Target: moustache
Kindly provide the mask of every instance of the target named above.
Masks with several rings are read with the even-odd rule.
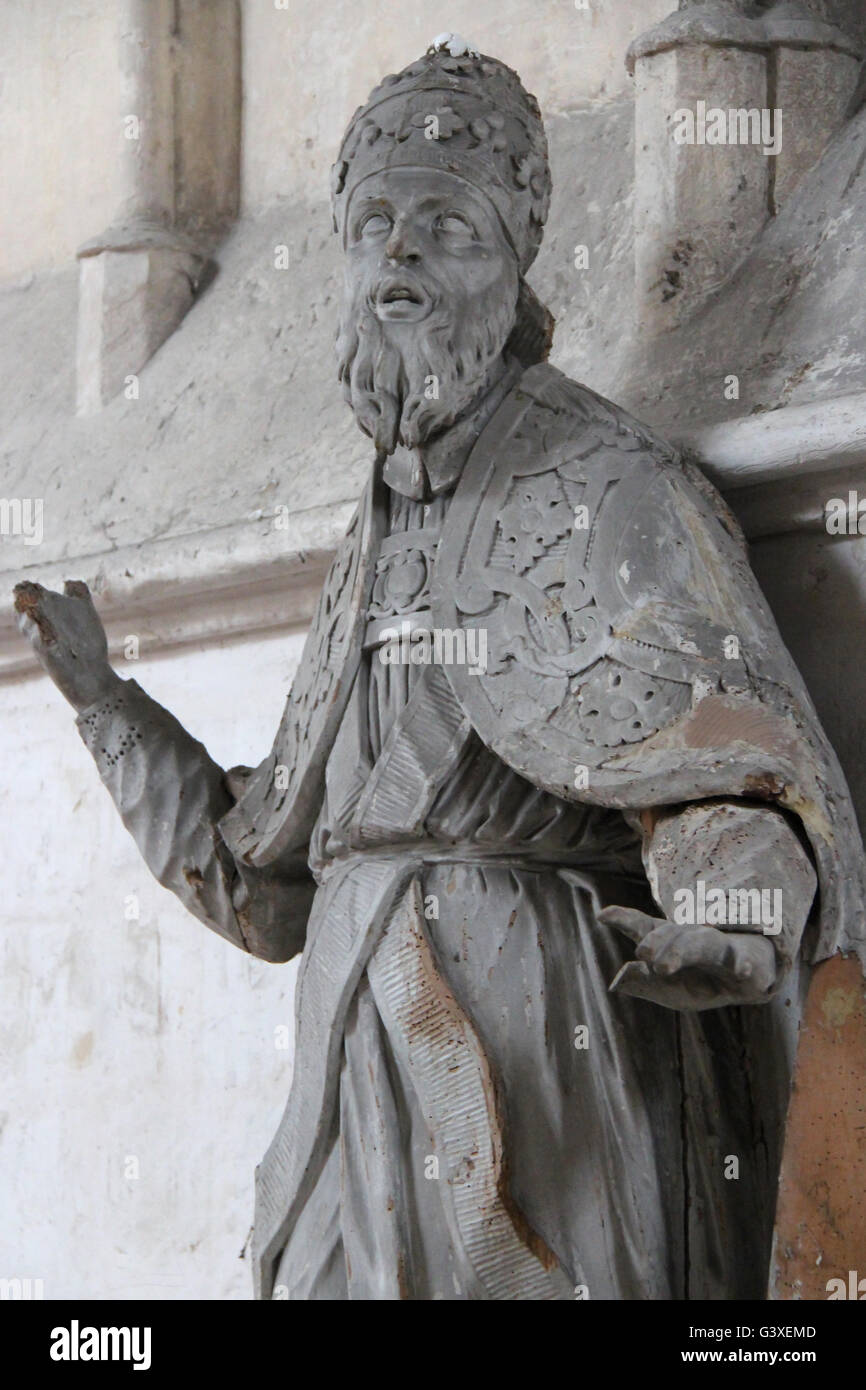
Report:
[[[367,284],[361,297],[361,302],[367,311],[383,322],[419,322],[435,312],[448,297],[444,288],[434,278],[403,267],[379,273]]]
[[[513,325],[514,302],[496,285],[467,305],[465,285],[449,286],[446,276],[428,275],[426,267],[378,265],[362,279],[347,280],[337,336],[338,375],[360,428],[374,440],[378,452],[391,454],[399,441],[410,448],[451,424],[483,385],[491,363],[502,350]]]

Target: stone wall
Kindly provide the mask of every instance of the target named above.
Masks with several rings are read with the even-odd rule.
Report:
[[[5,1077],[0,1125],[0,1274],[42,1280],[45,1298],[249,1298],[251,1271],[240,1257],[252,1219],[252,1171],[271,1139],[289,1087],[293,1050],[293,994],[297,963],[275,967],[246,956],[192,919],[149,875],[97,777],[65,702],[43,678],[3,687],[0,756],[7,772],[5,834],[10,870],[3,897],[0,961],[4,1006],[0,1035],[0,1063]],[[300,639],[283,636],[240,645],[215,644],[195,655],[137,663],[134,674],[226,763],[256,759],[270,742],[299,651]]]
[[[0,399],[5,423],[1,493],[44,499],[44,536],[38,547],[4,534],[0,548],[5,593],[24,571],[49,584],[77,575],[92,582],[118,657],[127,635],[139,637],[142,660],[118,665],[173,710],[224,764],[259,761],[271,743],[327,552],[345,524],[368,455],[335,391],[331,341],[339,265],[327,208],[327,172],[346,119],[380,77],[425,49],[437,25],[426,4],[358,1],[279,8],[270,0],[243,3],[242,219],[216,252],[215,277],[179,327],[141,372],[138,398],[120,396],[94,417],[75,416],[76,248],[109,225],[124,192],[118,152],[120,5],[12,0],[0,12],[3,91],[0,169],[6,232],[0,239]],[[291,1080],[294,965],[275,967],[250,960],[196,923],[149,877],[94,772],[63,700],[33,668],[4,608],[0,629],[0,732],[12,877],[3,900],[0,963],[6,1003],[0,1034],[6,1086],[0,1123],[0,1276],[42,1279],[45,1297],[248,1298],[252,1285],[242,1252],[252,1217],[252,1172],[272,1135]],[[519,69],[547,112],[558,173],[557,199],[543,274],[576,355],[591,359],[596,338],[581,316],[567,316],[575,241],[609,245],[593,269],[595,292],[611,296],[606,261],[627,247],[631,127],[624,53],[634,33],[666,12],[666,0],[578,9],[567,0],[476,0],[451,6],[447,22]],[[626,200],[612,222],[594,185],[606,158],[614,159]],[[275,270],[274,246],[291,246],[290,273]],[[271,518],[277,503],[288,507],[290,530],[277,533]],[[609,313],[595,329],[616,341]]]
[[[735,502],[757,544],[756,568],[866,810],[862,678],[853,659],[866,587],[860,541],[832,540],[816,529],[821,487],[801,477],[804,458],[837,482],[863,463],[862,324],[845,324],[837,369],[827,338],[861,283],[865,244],[855,216],[863,125],[843,131],[812,183],[815,208],[793,205],[718,302],[661,345],[634,338],[634,160],[643,154],[624,57],[631,40],[670,13],[673,1],[458,0],[438,19],[421,0],[333,0],[325,6],[242,2],[239,219],[210,249],[212,262],[187,317],[137,373],[135,394],[118,393],[92,415],[76,415],[77,248],[109,227],[125,194],[121,141],[123,23],[139,0],[9,1],[1,9],[0,413],[4,421],[0,495],[44,500],[42,543],[0,536],[3,590],[25,574],[49,584],[79,576],[92,584],[120,668],[171,708],[222,764],[258,762],[270,746],[327,556],[346,523],[370,456],[335,388],[332,347],[340,268],[327,205],[327,173],[345,122],[381,75],[410,61],[446,23],[514,66],[539,98],[548,126],[554,182],[550,226],[531,281],[557,317],[555,363],[688,443]],[[149,878],[79,742],[69,710],[28,658],[5,605],[0,610],[0,728],[12,876],[1,908],[0,967],[5,988],[0,1058],[8,1083],[0,1121],[0,1163],[13,1180],[0,1186],[0,1277],[43,1279],[46,1297],[249,1298],[250,1278],[241,1254],[252,1216],[252,1172],[271,1136],[290,1083],[293,966],[254,963],[199,925]],[[172,46],[226,11],[232,0],[181,0]],[[811,9],[866,42],[860,0],[816,0]],[[719,404],[718,375],[743,371],[743,401],[728,409]],[[793,240],[806,249],[797,261],[809,313],[783,276]],[[763,276],[778,280],[778,312],[762,301]],[[770,350],[743,327],[760,311]],[[138,637],[142,659],[123,664],[125,638]],[[576,269],[576,247],[589,248],[588,269]],[[277,268],[278,247],[288,248],[288,270]]]

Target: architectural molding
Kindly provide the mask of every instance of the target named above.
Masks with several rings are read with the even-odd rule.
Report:
[[[269,632],[301,630],[307,626],[331,557],[353,513],[355,502],[348,499],[333,506],[306,508],[287,518],[284,528],[273,515],[176,537],[172,536],[7,572],[7,591],[19,579],[30,579],[58,589],[67,578],[82,578],[90,585],[105,621],[112,653],[120,656],[127,636],[138,636],[141,656]],[[745,417],[675,438],[727,498],[750,540],[791,532],[824,530],[826,502],[863,484],[866,455],[866,392]],[[39,669],[28,645],[18,636],[10,603],[0,610],[0,681],[33,675]]]
[[[89,584],[106,627],[112,657],[122,658],[127,637],[137,636],[140,656],[246,637],[275,630],[302,630],[308,625],[334,550],[356,508],[353,500],[327,507],[308,508],[289,518],[284,529],[273,515],[180,536],[166,537],[46,564],[39,563],[7,573],[6,590],[11,599],[0,610],[0,681],[28,677],[40,670],[32,652],[17,632],[11,598],[13,583],[28,579],[59,590],[66,579],[83,579]]]
[[[750,540],[791,531],[825,529],[825,505],[830,498],[847,495],[848,489],[864,488],[866,453],[866,393],[857,393],[753,415],[722,424],[718,424],[677,439],[725,496],[740,520]]]

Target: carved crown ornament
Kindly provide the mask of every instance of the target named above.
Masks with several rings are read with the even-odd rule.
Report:
[[[526,271],[537,253],[549,209],[551,185],[546,138],[537,101],[523,87],[516,73],[498,60],[483,56],[453,35],[441,36],[424,56],[398,74],[387,75],[351,119],[330,177],[335,230],[343,231],[353,190],[367,177],[388,168],[428,166],[459,175],[486,194],[497,209],[516,249],[522,273]]]

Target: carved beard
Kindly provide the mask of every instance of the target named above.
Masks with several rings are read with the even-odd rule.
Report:
[[[501,355],[514,325],[518,286],[516,267],[513,275],[469,297],[464,286],[454,290],[425,271],[400,272],[399,278],[422,288],[434,302],[432,310],[421,322],[381,322],[373,308],[384,274],[347,279],[337,339],[340,381],[360,428],[374,440],[377,450],[391,455],[398,442],[413,448],[453,424],[484,388],[491,368]],[[431,376],[438,384],[438,398],[427,399]]]

